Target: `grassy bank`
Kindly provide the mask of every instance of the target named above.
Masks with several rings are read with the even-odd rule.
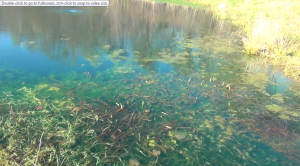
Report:
[[[266,57],[271,63],[279,67],[284,71],[286,75],[298,80],[300,79],[300,22],[300,1],[294,0],[170,0],[153,0],[157,2],[166,2],[181,5],[197,7],[204,7],[208,6],[222,19],[227,19],[240,28],[240,32],[237,32],[244,44],[245,51],[250,55],[257,55]]]

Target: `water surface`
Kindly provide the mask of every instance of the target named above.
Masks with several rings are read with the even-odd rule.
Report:
[[[44,165],[203,165],[299,165],[299,131],[299,86],[285,76],[278,70],[257,57],[247,57],[242,50],[240,40],[233,35],[234,27],[216,19],[209,10],[188,8],[165,4],[135,1],[110,1],[110,7],[74,8],[21,7],[15,8],[1,6],[0,15],[0,102],[1,119],[0,138],[2,165],[30,165],[37,163]]]

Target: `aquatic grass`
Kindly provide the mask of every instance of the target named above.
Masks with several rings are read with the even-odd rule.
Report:
[[[63,158],[62,163],[72,163],[77,155],[81,155],[82,152],[75,150],[77,149],[71,150],[70,147],[75,147],[82,149],[81,145],[75,146],[76,141],[81,135],[85,135],[86,141],[96,137],[88,132],[91,130],[78,130],[83,127],[84,123],[80,123],[76,126],[77,119],[88,122],[85,116],[76,118],[74,114],[68,115],[64,113],[67,110],[64,110],[57,105],[58,110],[52,111],[54,106],[53,103],[43,110],[35,109],[40,105],[39,103],[31,102],[25,105],[24,102],[16,101],[16,105],[23,104],[22,108],[27,111],[22,111],[22,109],[18,107],[14,107],[13,109],[17,109],[8,115],[2,116],[2,127],[0,132],[6,134],[1,136],[1,147],[3,148],[0,153],[1,159],[0,164],[16,165],[20,164],[25,165],[43,165],[51,163],[59,162],[58,157]],[[83,164],[96,158],[87,155],[85,161],[79,163]],[[50,101],[41,100],[42,103]],[[96,121],[90,120],[91,124]],[[63,117],[63,120],[59,120]]]
[[[142,165],[224,165],[254,165],[253,163],[266,163],[270,165],[277,165],[285,162],[290,165],[291,161],[285,159],[268,161],[267,157],[277,158],[278,154],[273,150],[268,151],[262,146],[257,146],[262,142],[271,149],[274,145],[270,144],[268,137],[289,146],[291,142],[280,139],[291,138],[293,134],[289,119],[282,124],[275,114],[274,121],[269,123],[263,115],[269,112],[265,106],[276,102],[274,97],[270,97],[264,88],[270,84],[268,76],[246,75],[249,80],[238,77],[241,73],[234,71],[240,69],[235,61],[230,60],[230,55],[225,54],[223,49],[218,51],[213,45],[209,51],[214,53],[204,53],[197,58],[202,63],[198,66],[178,66],[181,72],[157,73],[150,68],[138,69],[130,65],[134,64],[116,61],[115,65],[108,70],[102,71],[100,76],[91,76],[91,71],[83,71],[77,74],[63,72],[57,76],[53,75],[43,81],[34,78],[36,88],[43,83],[50,85],[39,90],[34,89],[30,92],[24,88],[24,93],[30,93],[30,95],[18,95],[25,98],[26,104],[15,99],[15,88],[6,89],[5,93],[11,91],[12,96],[8,98],[3,97],[1,101],[14,103],[0,108],[4,110],[12,106],[13,111],[5,117],[6,122],[2,124],[0,130],[4,130],[9,139],[8,143],[13,147],[5,159],[26,158],[24,162],[19,160],[16,164],[25,165],[34,165],[38,153],[38,165],[127,165],[130,159],[135,159]],[[60,87],[59,91],[65,95],[62,99],[54,100],[46,96],[50,93],[47,89],[53,86]],[[185,138],[173,136],[168,132],[182,130]],[[284,102],[288,99],[284,96],[282,105],[287,105],[293,109],[298,107]],[[153,150],[158,150],[162,153],[160,157],[154,154]],[[2,150],[5,151],[8,146],[1,142]],[[41,148],[39,153],[39,142],[43,132]],[[184,52],[184,50],[173,51],[174,55]],[[12,78],[6,85],[13,81],[18,82]],[[298,146],[293,150],[298,153]],[[125,67],[131,70],[126,73]],[[222,79],[219,73],[225,74]],[[272,129],[272,133],[268,132],[268,128]],[[18,144],[26,147],[19,148]],[[27,155],[24,158],[24,150]]]
[[[15,100],[15,96],[5,97],[4,92],[1,97],[1,102],[13,101],[14,105],[5,105],[0,107],[2,109],[12,107],[11,114],[7,113],[0,121],[1,125],[0,132],[1,146],[4,147],[0,153],[5,160],[1,163],[29,165],[51,165],[59,163],[63,165],[71,165],[75,163],[82,165],[97,165],[128,164],[131,159],[135,159],[142,165],[170,165],[167,158],[180,165],[184,164],[195,165],[209,163],[213,165],[218,165],[222,162],[231,163],[241,160],[247,162],[266,162],[264,158],[252,157],[255,151],[266,152],[258,147],[246,146],[251,150],[245,149],[244,144],[237,144],[236,139],[240,142],[245,141],[243,134],[247,133],[251,140],[261,142],[262,140],[256,139],[259,134],[266,134],[270,136],[294,136],[286,131],[287,126],[282,130],[279,125],[272,128],[275,132],[271,134],[264,130],[258,134],[250,134],[248,133],[255,128],[258,120],[254,117],[262,110],[255,110],[254,102],[266,110],[265,104],[269,104],[269,96],[264,96],[265,100],[260,100],[260,93],[253,93],[253,89],[240,88],[239,84],[233,84],[231,90],[227,90],[220,78],[213,74],[194,74],[190,77],[182,77],[173,72],[166,74],[158,74],[154,72],[128,73],[113,72],[108,70],[101,73],[103,75],[114,73],[111,79],[104,80],[92,77],[88,82],[76,87],[69,82],[79,83],[87,79],[84,74],[70,73],[61,74],[55,77],[63,77],[60,81],[55,84],[66,97],[59,100],[52,100],[39,92],[55,85],[44,83],[45,79],[36,84],[32,90],[25,87],[18,91],[20,100]],[[232,125],[240,126],[242,120],[251,116],[254,120],[245,125],[253,125],[250,131],[236,128]],[[99,95],[90,96],[88,92],[92,92],[98,85],[102,85],[97,91]],[[292,117],[289,112],[285,114],[280,114],[278,118]],[[120,87],[121,92],[116,94],[116,84]],[[257,81],[261,83],[263,79],[259,79],[250,87],[255,87]],[[245,79],[240,84],[250,84]],[[219,154],[212,158],[211,152]],[[48,79],[53,82],[53,74]],[[15,95],[15,91],[11,91],[9,94]],[[120,111],[120,104],[125,105]],[[231,154],[223,157],[226,152]],[[162,154],[158,157],[158,150]],[[16,156],[11,159],[12,153]],[[118,71],[117,67],[112,71]],[[71,76],[72,74],[82,78]],[[226,104],[231,102],[230,107]],[[265,142],[269,141],[266,136]],[[256,111],[251,113],[250,109]],[[26,157],[22,160],[25,153]],[[227,110],[229,107],[232,111]]]
[[[242,60],[244,66],[244,70],[247,72],[256,73],[262,72],[268,74],[272,74],[271,67],[269,63],[267,58],[253,57],[255,58],[249,57],[247,57]]]

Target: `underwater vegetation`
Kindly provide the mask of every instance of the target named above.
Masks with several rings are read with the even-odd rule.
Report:
[[[124,65],[98,74],[91,77],[85,73],[64,73],[43,78],[35,77],[36,82],[23,84],[23,80],[15,81],[10,84],[17,90],[5,91],[5,86],[1,88],[1,112],[0,125],[1,165],[133,165],[221,165],[225,163],[229,165],[247,164],[252,165],[292,165],[299,162],[299,108],[297,104],[290,105],[288,96],[279,94],[271,95],[267,92],[265,87],[270,83],[264,74],[243,73],[240,82],[219,81],[217,77],[210,77],[204,70],[189,77],[184,77],[173,72],[163,74],[152,71],[146,72],[136,68]],[[18,77],[19,73],[15,70],[1,70],[1,79],[4,85],[12,79]]]
[[[15,12],[1,22],[12,32],[4,38],[11,41],[12,51],[7,51],[8,56],[0,56],[7,61],[1,61],[0,76],[0,165],[147,165],[151,166],[166,165],[271,165],[299,165],[299,126],[300,100],[299,86],[288,80],[261,59],[245,59],[237,40],[229,39],[230,33],[220,31],[216,21],[209,10],[198,11],[168,5],[143,2],[141,6],[139,1],[112,1],[113,10],[93,8],[81,14],[59,13],[42,15],[41,8],[33,9],[47,19],[36,19],[33,11]],[[28,23],[20,27],[18,22],[6,23],[11,20],[23,20]],[[33,53],[24,55],[16,51],[28,51]],[[26,60],[17,63],[17,58]],[[196,19],[203,20],[198,25]]]

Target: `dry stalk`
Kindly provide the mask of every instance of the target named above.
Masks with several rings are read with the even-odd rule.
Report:
[[[44,133],[43,131],[40,138],[39,145],[37,155],[34,165],[35,166],[36,166],[38,159],[39,152],[41,147],[42,139]]]

